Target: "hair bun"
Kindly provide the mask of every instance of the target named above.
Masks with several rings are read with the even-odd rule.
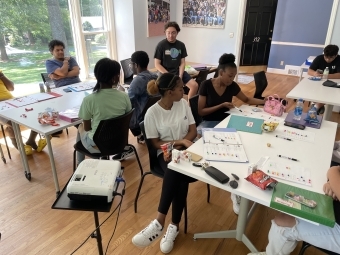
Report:
[[[229,63],[234,63],[235,61],[235,57],[231,52],[230,54],[224,53],[219,59],[219,65],[223,65]]]

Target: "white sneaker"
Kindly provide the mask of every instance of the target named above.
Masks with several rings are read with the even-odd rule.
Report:
[[[140,247],[144,247],[148,246],[158,238],[161,236],[163,228],[162,227],[160,223],[159,223],[156,219],[152,221],[147,227],[137,234],[132,238],[132,242],[135,246]]]
[[[248,255],[266,255],[266,252],[257,252],[255,253],[248,253]]]
[[[176,225],[170,224],[168,225],[167,231],[163,238],[161,239],[160,246],[161,251],[166,254],[171,252],[173,248],[175,239],[177,236],[179,232]]]
[[[236,195],[233,193],[231,193],[231,199],[233,203],[233,209],[234,213],[238,215],[239,214],[240,206],[241,197],[237,195]]]

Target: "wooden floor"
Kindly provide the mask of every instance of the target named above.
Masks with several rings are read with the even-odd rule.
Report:
[[[12,160],[7,159],[7,164],[0,163],[0,230],[2,237],[0,244],[0,255],[37,254],[43,255],[52,254],[58,255],[69,254],[81,244],[94,228],[94,221],[92,212],[83,212],[56,210],[52,210],[51,206],[55,200],[55,191],[47,149],[40,153],[35,153],[28,158],[33,178],[30,182],[24,177],[23,169],[18,151],[11,148]],[[221,255],[228,254],[248,254],[249,250],[240,242],[233,239],[209,239],[193,240],[193,233],[234,229],[238,218],[233,212],[230,194],[217,188],[211,187],[211,203],[206,203],[206,184],[199,182],[190,184],[188,199],[188,234],[181,231],[176,240],[175,246],[171,254]],[[155,218],[161,189],[162,180],[149,174],[145,179],[138,204],[138,213],[134,213],[134,199],[140,179],[140,175],[136,159],[132,157],[122,163],[125,168],[124,177],[126,181],[126,192],[124,196],[118,222],[117,228],[108,249],[108,254],[162,254],[159,248],[159,241],[144,249],[137,248],[130,242],[133,236]],[[60,138],[53,138],[52,141],[60,185],[62,189],[72,174],[72,161],[73,145],[75,141],[76,129],[71,127],[68,137],[64,132]],[[259,251],[264,251],[267,243],[267,236],[271,220],[277,212],[263,206],[258,206],[246,229],[246,234]],[[267,74],[269,85],[265,92],[265,96],[276,93],[283,97],[299,82],[297,77]],[[101,227],[104,251],[114,230],[117,213],[113,213],[112,217]],[[147,150],[145,145],[136,144],[136,139],[131,135],[129,141],[136,146],[145,172],[149,170]],[[97,254],[97,247],[95,239],[90,238],[76,254]],[[249,96],[254,94],[254,82],[246,85],[241,85],[243,91]],[[304,254],[309,255],[322,255],[312,247]],[[99,213],[101,223],[110,213]],[[25,138],[29,135],[27,130],[22,132]],[[116,198],[112,211],[120,199]],[[292,254],[297,254],[300,244]],[[171,210],[166,221],[170,222]],[[237,99],[234,104],[241,105]],[[183,221],[179,228],[183,230]],[[337,120],[338,114],[332,116]],[[4,150],[3,139],[0,139]],[[292,109],[292,101],[288,100]]]

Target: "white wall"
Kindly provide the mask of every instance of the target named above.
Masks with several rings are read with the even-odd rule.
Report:
[[[114,8],[115,28],[116,32],[117,54],[118,54],[117,59],[119,61],[125,59],[130,58],[132,53],[135,51],[135,30],[134,26],[133,7],[133,0],[113,0]]]
[[[340,32],[339,34],[340,28],[340,5],[338,5],[337,13],[336,14],[335,23],[333,29],[333,31],[331,39],[331,44],[334,44],[339,46],[340,48]]]

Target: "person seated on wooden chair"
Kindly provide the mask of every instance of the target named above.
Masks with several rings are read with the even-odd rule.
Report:
[[[101,120],[104,120],[114,118],[123,115],[131,110],[131,101],[126,93],[116,89],[119,82],[120,71],[121,67],[117,61],[107,58],[103,58],[97,62],[94,69],[94,73],[97,83],[93,89],[93,93],[84,98],[79,111],[79,117],[83,119],[83,123],[79,125],[78,129],[77,142],[81,140],[83,146],[91,153],[101,153],[93,140],[93,137]],[[77,162],[78,164],[84,160],[85,155],[77,151]]]
[[[157,80],[153,80],[148,83],[148,92],[153,95],[160,93],[162,98],[155,104],[148,109],[144,120],[146,136],[158,150],[158,160],[160,165],[164,172],[164,176],[160,201],[156,218],[144,229],[132,238],[133,244],[139,247],[145,247],[149,245],[162,235],[166,217],[170,206],[172,203],[172,221],[169,225],[165,234],[160,243],[160,248],[163,253],[169,253],[173,248],[175,239],[179,232],[179,225],[182,213],[185,206],[189,183],[197,180],[167,168],[167,164],[171,159],[171,153],[167,156],[162,153],[161,145],[169,142],[173,144],[174,148],[179,149],[186,148],[192,145],[192,141],[196,138],[196,128],[195,121],[186,100],[182,98],[183,96],[183,83],[180,77],[170,73],[164,73]]]
[[[152,73],[147,70],[147,67],[149,63],[149,58],[147,53],[143,51],[135,51],[131,56],[131,62],[130,66],[133,72],[136,76],[131,82],[128,90],[128,94],[131,101],[132,107],[135,109],[131,118],[130,123],[130,129],[133,135],[137,138],[137,142],[143,144],[145,143],[144,138],[139,127],[139,123],[143,121],[142,113],[145,106],[149,98],[147,90],[147,83],[153,79],[157,79],[157,74]],[[115,160],[123,160],[128,157],[134,155],[134,151],[131,146],[126,146],[124,152],[114,155],[113,158]]]
[[[9,92],[14,90],[14,84],[11,80],[6,77],[4,73],[0,70],[0,101],[7,100],[13,98],[13,95]],[[29,138],[24,146],[25,151],[26,155],[32,155],[32,148],[36,150],[37,152],[41,152],[43,150],[47,143],[45,138],[39,140],[38,145],[36,144],[35,140],[38,134],[37,132],[31,130]],[[15,137],[13,128],[12,127],[12,122],[7,119],[0,117],[0,124],[5,125],[7,125],[5,129],[13,145],[16,149],[18,149],[18,145]]]
[[[314,76],[317,77],[322,77],[322,72],[318,72],[318,70],[320,70],[324,71],[327,66],[329,69],[328,79],[340,79],[340,56],[338,55],[339,49],[340,48],[336,45],[327,45],[324,49],[324,54],[322,55],[317,56],[313,61],[308,70],[308,75]],[[324,111],[324,104],[318,103],[315,106],[321,115]]]
[[[174,74],[178,75],[182,80],[185,86],[189,87],[188,99],[189,99],[197,94],[198,86],[197,82],[191,78],[191,77],[185,70],[185,57],[187,57],[187,53],[186,48],[184,43],[176,39],[178,34],[180,31],[179,25],[175,22],[171,21],[166,23],[164,27],[166,38],[158,43],[155,50],[154,58],[155,62],[155,66],[158,71],[163,74],[168,72]]]
[[[51,40],[48,45],[50,53],[53,55],[53,59],[46,60],[46,69],[49,77],[53,80],[56,87],[60,87],[80,82],[82,81],[79,78],[80,69],[77,62],[73,57],[65,56],[64,52],[65,48],[65,44],[61,41],[57,40]]]
[[[225,112],[234,107],[232,103],[233,95],[245,103],[257,105],[264,104],[265,100],[250,98],[245,95],[241,90],[238,84],[234,80],[237,72],[237,68],[235,64],[235,56],[232,54],[223,54],[219,59],[218,72],[218,76],[214,78],[202,82],[199,90],[198,109],[198,113],[203,117],[203,121],[197,128],[198,135],[202,137],[202,128],[213,128],[230,114]],[[240,197],[235,195],[232,192],[231,197],[233,204],[233,209],[236,214],[238,214],[239,210]]]
[[[266,252],[254,253],[250,253],[247,255],[289,255],[294,250],[297,245],[298,241],[305,241],[313,245],[326,250],[338,253],[340,250],[340,203],[338,198],[340,198],[340,166],[332,166],[327,173],[327,182],[324,184],[323,189],[326,195],[331,196],[334,200],[333,204],[334,206],[334,213],[336,221],[335,226],[332,228],[327,226],[314,224],[307,221],[301,220],[289,215],[281,213],[272,220],[271,228],[268,235],[269,243],[266,248]]]

